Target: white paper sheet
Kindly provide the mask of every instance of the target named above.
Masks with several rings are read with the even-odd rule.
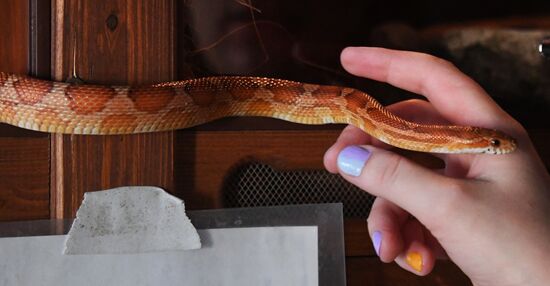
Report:
[[[73,256],[61,255],[65,236],[44,236],[9,238],[0,238],[0,285],[122,285],[224,285],[255,286],[262,285],[309,286],[318,285],[318,259],[317,226],[305,226],[303,227],[265,227],[198,230],[204,248],[195,250],[113,255],[77,255]]]

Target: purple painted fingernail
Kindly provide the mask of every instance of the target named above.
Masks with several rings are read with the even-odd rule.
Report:
[[[338,166],[341,171],[348,175],[353,176],[359,176],[366,162],[370,158],[371,152],[365,149],[358,146],[348,146],[341,151],[338,156],[337,161]]]
[[[380,256],[380,250],[382,239],[382,233],[379,231],[375,231],[373,234],[372,239],[374,248],[378,256]]]

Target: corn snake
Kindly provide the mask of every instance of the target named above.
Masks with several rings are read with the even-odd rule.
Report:
[[[202,78],[140,86],[113,86],[56,82],[0,72],[0,122],[43,132],[75,134],[126,134],[180,129],[197,125],[228,116],[266,116],[304,124],[348,123],[358,127],[372,136],[384,142],[397,147],[416,151],[438,153],[487,153],[496,154],[509,153],[516,148],[515,140],[501,131],[469,126],[424,125],[401,119],[387,110],[372,97],[356,89],[303,83],[279,79],[253,77],[225,76]]]

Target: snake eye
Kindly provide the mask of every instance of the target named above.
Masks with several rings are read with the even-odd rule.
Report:
[[[499,147],[501,143],[500,140],[496,139],[491,139],[490,142],[491,146],[495,147]]]

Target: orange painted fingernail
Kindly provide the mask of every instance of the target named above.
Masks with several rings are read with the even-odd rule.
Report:
[[[412,268],[418,272],[421,272],[423,267],[422,255],[420,253],[416,252],[409,252],[406,257],[406,261]]]

